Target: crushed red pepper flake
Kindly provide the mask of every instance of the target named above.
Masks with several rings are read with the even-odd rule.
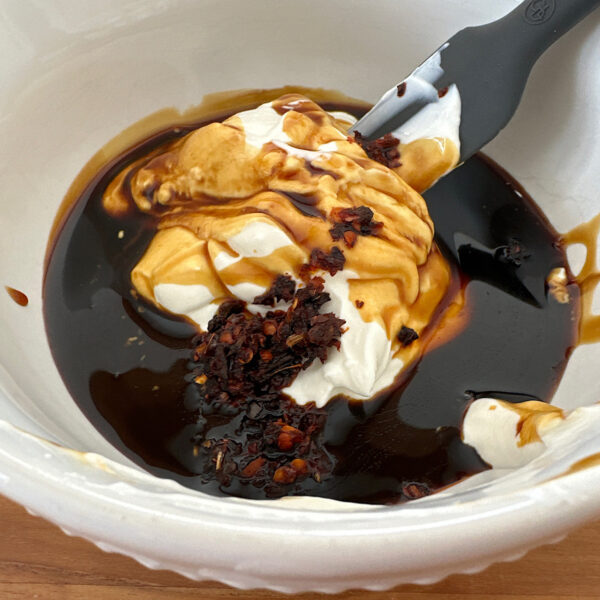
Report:
[[[438,96],[440,99],[446,96],[449,90],[449,88],[447,87],[441,88],[443,89],[438,90]]]
[[[273,481],[280,484],[289,484],[295,482],[298,474],[296,470],[292,467],[288,466],[283,466],[278,468],[275,472],[273,476]]]
[[[397,95],[398,97],[402,97],[405,95],[407,87],[407,83],[405,82],[401,82],[403,83],[398,84],[397,89]]]
[[[230,300],[222,303],[213,319],[209,322],[207,331],[196,337],[194,357],[196,363],[195,380],[201,387],[207,400],[226,402],[237,405],[249,395],[276,392],[289,385],[301,370],[307,369],[317,357],[325,363],[329,347],[339,348],[344,322],[332,313],[320,314],[321,307],[330,300],[329,294],[323,291],[323,280],[314,277],[306,285],[294,291],[293,301],[287,310],[268,311],[266,315],[248,313],[245,302]],[[273,287],[265,294],[276,298],[277,279]]]
[[[426,484],[422,483],[415,483],[417,482],[405,484],[402,488],[402,492],[404,496],[408,499],[416,499],[424,497],[429,495],[432,493],[430,489]]]
[[[355,140],[364,150],[368,157],[390,168],[396,168],[401,166],[399,146],[400,141],[389,133],[375,140],[370,141],[366,140],[360,132],[354,131]]]
[[[359,309],[361,309],[364,305],[365,304],[364,301],[360,300],[356,300],[355,303],[356,307]]]
[[[372,210],[366,206],[360,206],[352,208],[334,208],[330,214],[330,219],[335,223],[329,231],[334,242],[343,239],[347,247],[353,247],[359,236],[376,236],[383,226],[383,223],[374,220],[374,214]]]
[[[305,460],[303,459],[295,459],[291,461],[290,466],[299,474],[306,474],[308,471],[307,464]]]
[[[194,455],[205,478],[217,480],[221,486],[229,486],[236,479],[264,489],[267,496],[276,497],[286,494],[288,485],[299,484],[308,476],[320,481],[329,476],[333,468],[331,460],[318,441],[325,423],[326,412],[312,404],[300,407],[280,392],[295,379],[301,370],[308,368],[316,359],[326,362],[330,348],[339,348],[345,322],[332,313],[321,313],[321,309],[331,298],[324,290],[322,278],[313,277],[302,287],[290,289],[291,278],[276,280],[264,296],[263,301],[277,300],[285,288],[285,297],[290,301],[287,310],[270,310],[264,315],[248,313],[245,302],[233,299],[222,303],[205,332],[195,337],[193,358],[194,366],[190,378],[198,405],[198,423],[203,423],[204,415],[219,414],[228,419],[241,421],[237,428],[242,433],[233,440],[227,437],[212,439],[201,430],[193,439],[197,451]]]
[[[285,451],[289,450],[294,447],[294,445],[304,440],[304,435],[301,431],[296,428],[289,425],[282,425],[281,432],[278,437],[277,441],[277,445],[280,450]]]
[[[253,301],[254,304],[264,305],[273,307],[277,301],[282,301],[289,302],[293,299],[296,289],[296,284],[290,275],[278,275],[271,287],[263,294],[256,297]]]
[[[265,457],[259,457],[252,460],[241,472],[242,477],[251,478],[255,476],[261,468],[265,465],[266,461]]]
[[[328,253],[318,248],[313,249],[310,256],[309,263],[304,265],[300,269],[300,276],[304,279],[308,278],[313,273],[317,270],[322,270],[327,272],[332,276],[343,269],[346,261],[344,254],[337,246],[333,246]]]
[[[414,330],[403,325],[397,335],[397,338],[403,347],[407,347],[419,338],[418,333]]]
[[[264,397],[248,399],[235,419],[242,424],[241,431],[235,441],[228,438],[208,439],[196,444],[197,451],[194,455],[206,480],[216,479],[222,486],[229,486],[236,480],[263,489],[267,497],[279,497],[288,493],[296,483],[300,485],[306,478],[311,477],[318,482],[325,480],[331,475],[333,468],[332,460],[322,446],[321,435],[326,419],[326,411],[318,408],[312,403],[301,407],[281,393]],[[282,434],[289,435],[294,442],[290,447],[278,444]],[[211,407],[204,405],[204,411],[211,411]]]

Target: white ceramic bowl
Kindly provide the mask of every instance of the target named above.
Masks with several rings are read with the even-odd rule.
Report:
[[[582,419],[544,455],[529,466],[511,473],[479,475],[445,493],[397,509],[288,501],[271,504],[209,497],[153,477],[135,467],[100,436],[69,397],[53,363],[45,337],[41,307],[42,264],[48,233],[56,210],[68,186],[91,155],[126,126],[161,107],[196,105],[205,93],[240,88],[277,87],[288,83],[337,89],[372,102],[460,27],[496,19],[518,4],[517,0],[200,0],[8,0],[0,3],[0,232],[0,282],[27,292],[31,303],[25,310],[0,294],[0,491],[73,534],[92,540],[103,549],[122,552],[151,567],[172,569],[195,579],[215,579],[240,587],[258,586],[287,591],[321,590],[333,593],[348,588],[384,589],[402,582],[431,583],[451,573],[477,571],[496,561],[516,558],[534,546],[556,540],[572,528],[600,515],[600,467],[554,479],[580,458],[600,452],[600,419]],[[557,228],[564,231],[596,214],[600,208],[600,104],[600,14],[595,14],[552,48],[535,68],[519,113],[487,151],[528,188]],[[577,349],[554,401],[567,409],[597,401],[600,392],[597,368],[600,352],[596,345]]]

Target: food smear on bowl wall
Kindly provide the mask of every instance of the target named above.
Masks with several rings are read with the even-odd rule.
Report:
[[[323,90],[287,89],[221,97],[204,112],[153,131],[146,123],[145,137],[118,149],[109,163],[90,165],[71,192],[50,242],[44,288],[44,311],[51,349],[67,387],[88,418],[114,445],[151,472],[208,493],[260,499],[305,495],[368,503],[394,503],[420,498],[491,466],[462,433],[464,414],[482,398],[512,403],[550,401],[578,338],[580,289],[569,269],[561,238],[520,185],[489,159],[480,154],[441,180],[422,197],[420,193],[457,165],[459,147],[450,135],[403,140],[390,136],[369,143],[346,132],[369,107]]]
[[[9,286],[5,286],[5,289],[10,297],[14,302],[20,306],[25,307],[28,305],[29,301],[28,297],[26,294],[19,290]]]

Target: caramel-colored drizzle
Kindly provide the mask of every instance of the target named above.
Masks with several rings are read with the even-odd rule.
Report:
[[[444,175],[456,167],[460,159],[460,153],[457,147],[451,140],[443,138],[422,138],[407,144],[400,144],[401,165],[394,170],[417,192],[422,193],[428,189]]]
[[[546,423],[557,418],[564,419],[564,411],[558,407],[537,401],[530,401],[516,404],[506,402],[502,402],[502,406],[517,413],[520,417],[516,430],[519,437],[518,447],[522,447],[529,444],[542,441],[539,432],[540,427]]]
[[[592,455],[578,461],[573,464],[563,475],[567,475],[575,473],[596,466],[600,466],[600,452]]]
[[[600,466],[600,453],[596,453],[594,454],[579,460],[574,463],[565,471],[556,476],[552,477],[551,480],[556,480],[591,468]]]
[[[408,183],[366,157],[358,146],[340,137],[339,124],[333,129],[330,117],[316,104],[297,94],[284,96],[272,104],[276,111],[287,115],[286,133],[301,146],[314,149],[334,138],[340,152],[307,162],[292,158],[284,166],[284,154],[278,146],[266,144],[261,155],[248,151],[244,136],[239,133],[235,116],[221,125],[198,129],[151,156],[140,170],[141,161],[129,166],[112,182],[104,196],[104,207],[115,216],[128,208],[131,197],[142,212],[155,211],[144,190],[160,185],[154,201],[158,203],[159,233],[132,274],[133,285],[149,299],[155,301],[152,283],[192,283],[189,272],[192,268],[192,282],[208,286],[209,265],[200,265],[195,246],[208,244],[212,258],[225,249],[227,240],[251,219],[261,219],[285,232],[294,242],[264,257],[244,258],[221,270],[216,279],[231,287],[245,282],[269,287],[277,273],[290,272],[297,276],[314,248],[329,250],[332,244],[331,223],[326,217],[333,209],[362,203],[371,207],[385,228],[379,236],[360,239],[358,251],[345,248],[345,269],[359,275],[349,281],[351,301],[361,303],[361,316],[366,322],[377,321],[383,326],[398,356],[408,363],[432,335],[444,309],[454,297],[453,308],[462,307],[465,299],[456,285],[451,296],[446,293],[452,278],[448,265],[432,242],[433,227],[423,200],[410,185],[429,186],[436,179],[452,165],[459,156],[452,145],[441,140],[426,140],[403,147]],[[396,335],[403,325],[420,332],[421,340],[407,348],[399,347]],[[445,333],[457,332],[457,328],[446,327]],[[361,183],[355,181],[357,171],[361,171]],[[187,262],[183,270],[179,264],[184,257]],[[192,173],[201,165],[203,174]],[[229,160],[231,155],[238,157],[234,164]],[[192,186],[199,180],[200,191]],[[165,186],[164,204],[160,197]]]
[[[116,158],[156,134],[176,127],[222,119],[236,112],[254,108],[260,104],[274,100],[286,94],[297,93],[309,96],[317,103],[330,102],[349,106],[353,105],[368,110],[371,105],[362,101],[355,99],[335,90],[297,86],[284,86],[279,88],[269,89],[245,89],[214,93],[204,96],[201,103],[182,111],[173,107],[161,109],[141,119],[128,127],[108,142],[86,163],[67,191],[58,209],[51,228],[45,255],[45,266],[47,266],[57,238],[75,203],[85,189],[101,170]],[[164,147],[156,149],[156,153],[164,151]],[[140,162],[146,161],[150,155],[146,155]]]
[[[182,113],[172,109],[164,109],[134,124],[110,142],[90,160],[71,187],[56,218],[49,246],[49,250],[74,201],[93,178],[111,159],[159,132],[175,127],[215,120],[220,121],[231,113],[248,109],[291,93],[300,93],[311,97],[314,101],[368,107],[361,102],[330,90],[287,87],[271,90],[245,90],[209,95],[200,105]],[[405,323],[422,332],[419,342],[397,350],[397,356],[407,362],[434,338],[433,348],[453,337],[465,326],[464,295],[457,284],[446,290],[452,276],[435,246],[427,263],[419,267],[419,278],[429,283],[418,292],[418,297],[412,306],[410,317],[397,309],[405,303],[402,297],[406,290],[398,290],[396,307],[380,317],[389,337],[395,341],[395,332]],[[449,140],[420,140],[401,147],[402,165],[397,171],[405,180],[404,200],[412,210],[428,221],[421,206],[412,199],[413,189],[423,190],[428,188],[445,172],[452,169],[458,160],[458,150]],[[331,244],[327,223],[321,219],[298,218],[297,209],[281,201],[278,193],[264,192],[253,209],[267,214],[299,244],[308,251],[313,247],[326,247]],[[125,177],[151,161],[153,169],[162,170],[158,162],[172,151],[179,151],[186,138],[179,138],[158,147],[125,169],[110,185],[103,199],[105,209],[116,216],[127,212],[131,207],[130,200],[119,192],[126,187]],[[258,265],[256,261],[242,260],[219,273],[231,285],[249,280],[267,287],[272,277],[275,257],[294,265],[305,262],[306,257],[289,257],[290,248],[285,248],[268,257],[269,265]],[[195,267],[184,272],[170,270],[161,280],[166,283],[204,284],[208,286],[215,297],[224,297],[225,289],[215,289],[213,268],[205,247],[203,252],[187,257]],[[185,228],[194,232],[194,219],[183,206],[173,208],[170,217],[163,218],[159,230],[168,227]],[[203,221],[209,214],[223,218],[231,211],[236,215],[244,201],[234,202],[208,201],[202,211]],[[302,193],[304,185],[312,190],[314,175],[300,168],[293,176],[295,184],[292,188]],[[134,271],[134,285],[148,297],[153,298],[151,281]],[[362,160],[375,176],[383,177],[386,172],[369,160],[356,158],[357,165]],[[365,299],[361,313],[366,321],[374,320],[374,315],[369,315],[372,303]],[[351,300],[360,300],[365,293],[351,281]],[[346,267],[361,272],[351,252]],[[317,113],[298,114],[298,121],[307,116],[319,117]],[[290,108],[281,103],[274,106],[284,111]],[[363,248],[375,240],[360,240]],[[148,273],[155,267],[165,269],[148,263]],[[399,259],[394,261],[397,272],[401,263]],[[291,185],[283,180],[281,188]],[[397,243],[407,243],[400,237]],[[441,319],[443,326],[437,331]]]
[[[600,232],[600,213],[591,220],[578,226],[562,236],[561,241],[567,247],[571,245],[580,244],[586,248],[586,257],[585,262],[580,272],[575,279],[580,289],[581,297],[581,314],[579,326],[579,344],[588,344],[600,341],[600,315],[593,314],[592,307],[595,290],[600,282],[600,269],[597,261],[598,239]]]

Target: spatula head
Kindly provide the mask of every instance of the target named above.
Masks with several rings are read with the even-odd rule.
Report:
[[[465,161],[499,133],[511,119],[521,99],[531,68],[543,51],[587,15],[600,6],[600,0],[527,0],[502,19],[483,26],[466,28],[458,33],[442,46],[407,78],[388,91],[379,101],[352,129],[368,140],[374,140],[390,132],[404,144],[420,137],[448,137],[459,143],[461,161]]]

